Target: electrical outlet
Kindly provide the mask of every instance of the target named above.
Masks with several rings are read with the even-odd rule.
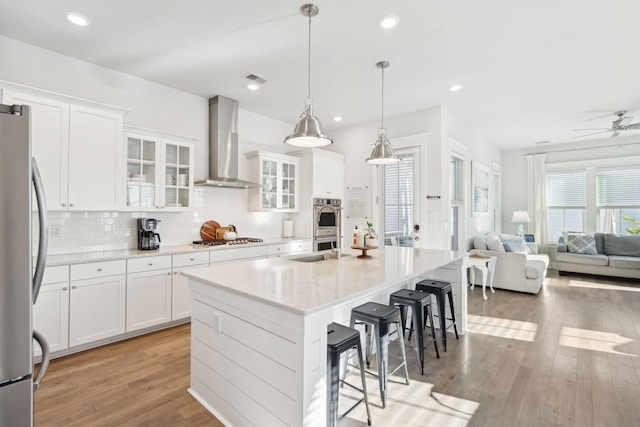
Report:
[[[63,227],[54,225],[50,227],[51,233],[51,237],[53,238],[57,238],[61,237],[61,228]]]
[[[221,332],[221,314],[217,312],[215,312],[212,319],[213,321],[212,326],[215,331],[220,332]]]

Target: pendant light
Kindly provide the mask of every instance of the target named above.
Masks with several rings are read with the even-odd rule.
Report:
[[[298,147],[320,147],[332,144],[333,140],[324,133],[321,123],[313,114],[312,100],[310,94],[311,46],[311,18],[317,15],[319,11],[318,7],[313,4],[303,4],[300,9],[301,13],[309,18],[308,45],[308,87],[307,96],[305,100],[305,109],[301,115],[300,120],[295,127],[293,133],[285,138],[284,143]]]
[[[389,141],[386,135],[386,129],[384,126],[384,71],[390,64],[386,61],[381,61],[376,63],[376,67],[382,69],[382,103],[381,126],[378,132],[378,138],[371,153],[370,157],[366,159],[366,163],[373,164],[392,164],[400,162],[400,158],[396,157]]]

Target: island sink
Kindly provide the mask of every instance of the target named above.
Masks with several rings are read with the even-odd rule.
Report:
[[[307,262],[307,263],[327,260],[330,259],[337,259],[337,254],[335,253],[327,253],[323,254],[319,254],[298,258],[294,258],[290,259],[293,261],[302,262]],[[341,258],[344,257],[349,256],[349,254],[341,254]]]

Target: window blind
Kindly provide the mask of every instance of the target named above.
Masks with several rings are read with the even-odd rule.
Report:
[[[596,171],[596,205],[599,207],[633,207],[640,206],[640,168],[628,168],[624,169],[601,169]]]
[[[414,192],[414,161],[413,154],[406,155],[398,155],[401,159],[400,163],[384,166],[384,225],[385,233],[410,233],[414,222],[413,218]]]
[[[450,193],[451,204],[464,204],[464,188],[463,165],[463,159],[455,156],[451,156],[451,170]]]
[[[586,196],[585,171],[564,171],[562,172],[546,172],[547,204],[548,207],[562,208],[585,208],[586,202]]]

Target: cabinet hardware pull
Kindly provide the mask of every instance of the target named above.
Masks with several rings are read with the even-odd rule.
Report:
[[[69,207],[74,207],[74,205],[75,204],[71,203],[70,202]]]
[[[62,207],[66,207],[67,206],[66,203],[62,203],[62,205],[61,203]]]
[[[69,288],[66,287],[63,287],[62,290],[65,291]]]
[[[170,275],[173,273],[169,272],[166,274]],[[174,274],[175,274],[175,273],[174,272]]]
[[[102,272],[102,268],[98,268],[97,270],[98,272]]]
[[[74,285],[73,284],[72,289],[76,289],[78,288]]]
[[[194,258],[190,258],[190,261],[194,261]]]
[[[149,262],[151,263],[148,263],[148,266],[153,266],[153,263]]]

